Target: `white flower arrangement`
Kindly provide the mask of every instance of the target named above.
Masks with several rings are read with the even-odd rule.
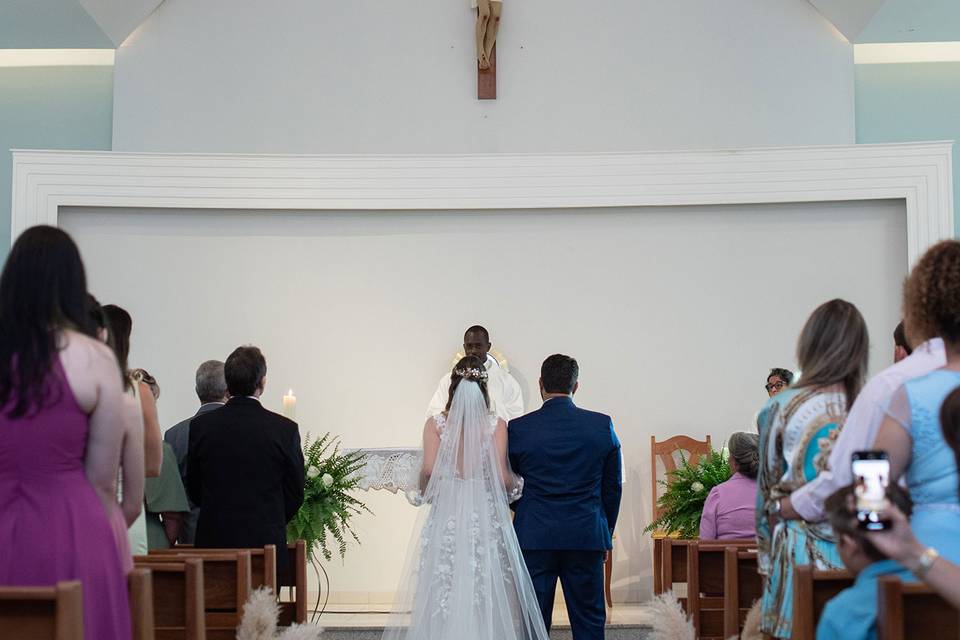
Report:
[[[704,485],[700,482],[693,482],[691,485],[691,490],[695,493],[699,493],[703,491],[704,489]]]
[[[318,467],[312,465],[308,467],[306,472],[306,476],[311,479],[315,479],[320,475],[320,471]]]

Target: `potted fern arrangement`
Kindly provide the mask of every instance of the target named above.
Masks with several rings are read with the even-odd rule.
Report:
[[[301,539],[305,540],[307,556],[319,579],[322,572],[326,585],[326,597],[329,598],[329,579],[318,556],[329,562],[336,551],[342,560],[346,553],[348,537],[359,544],[359,538],[352,528],[350,519],[364,512],[372,513],[365,504],[352,496],[350,492],[358,488],[359,480],[358,472],[364,463],[361,454],[356,452],[340,453],[339,438],[327,434],[311,441],[308,435],[304,442],[305,481],[304,500],[298,512],[287,526],[287,539],[292,542]]]
[[[658,481],[666,490],[657,502],[662,514],[646,528],[645,532],[660,531],[670,534],[674,534],[683,539],[698,538],[700,520],[706,498],[713,487],[729,479],[732,474],[726,451],[711,450],[709,454],[701,458],[697,464],[691,465],[681,451],[681,460],[677,469],[668,473],[666,479]]]

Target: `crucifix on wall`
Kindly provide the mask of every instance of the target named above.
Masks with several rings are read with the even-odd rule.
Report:
[[[478,69],[478,99],[496,99],[496,40],[502,12],[502,0],[472,0],[472,6],[477,10],[476,33],[476,54]]]

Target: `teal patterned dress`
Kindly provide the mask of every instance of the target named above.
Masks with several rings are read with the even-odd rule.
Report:
[[[766,515],[772,503],[785,497],[816,477],[828,464],[830,450],[846,418],[847,409],[845,393],[839,385],[825,388],[790,388],[771,398],[758,417],[758,427],[760,435],[760,469],[758,477],[757,518],[759,572],[765,577],[761,605],[761,630],[775,638],[790,638],[792,629],[793,567],[800,565],[813,565],[819,569],[839,569],[843,566],[836,548],[832,531],[827,523],[808,523],[801,520],[777,521],[772,526]]]

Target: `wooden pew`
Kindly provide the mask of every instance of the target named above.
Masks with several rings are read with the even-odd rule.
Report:
[[[209,553],[204,549],[195,549],[187,555],[158,554],[134,557],[136,563],[147,562],[153,565],[173,564],[190,559],[202,559],[203,581],[203,600],[205,616],[206,637],[211,640],[234,640],[243,614],[243,609],[251,591],[251,555],[249,550],[217,550]]]
[[[917,638],[960,639],[960,612],[929,587],[923,584],[905,583],[895,576],[883,576],[878,581],[878,617],[877,624],[878,640],[903,640]]]
[[[269,587],[274,594],[278,593],[277,574],[277,551],[275,545],[270,544],[260,548],[243,549],[250,552],[251,562],[251,589],[255,590],[262,587]],[[150,550],[149,556],[158,556],[203,557],[213,554],[235,555],[240,549],[219,549],[176,546],[168,549],[158,549]]]
[[[177,562],[153,562],[147,555],[135,559],[135,569],[149,569],[152,581],[155,640],[205,640],[204,591],[204,564],[202,560],[194,558],[185,558]]]
[[[818,621],[827,602],[843,590],[851,586],[854,580],[853,576],[847,571],[827,571],[817,570],[808,565],[794,567],[793,618],[792,640],[814,640]]]
[[[723,638],[739,637],[746,617],[753,604],[762,596],[762,579],[758,571],[757,556],[757,549],[744,549],[733,546],[725,547],[723,606]]]
[[[306,545],[304,540],[298,540],[294,543],[288,543],[286,551],[288,555],[288,575],[278,577],[279,587],[291,587],[293,591],[291,602],[281,599],[279,622],[280,626],[288,626],[294,623],[307,623],[308,604],[307,599]]]
[[[687,541],[686,573],[687,585],[687,602],[686,609],[692,618],[695,630],[699,638],[726,638],[723,634],[723,623],[725,576],[725,553],[727,548],[747,550],[756,547],[756,540],[697,540]]]
[[[662,554],[661,565],[662,577],[661,582],[662,592],[674,590],[674,584],[687,582],[687,541],[670,538],[663,538],[660,546]],[[678,598],[681,604],[685,606],[686,598]]]
[[[0,587],[0,638],[8,638],[20,640],[83,640],[83,602],[82,586],[80,581],[63,581],[49,587]]]
[[[155,635],[153,601],[152,578],[150,570],[145,568],[135,568],[128,576],[128,591],[132,630],[132,640],[154,640]]]

